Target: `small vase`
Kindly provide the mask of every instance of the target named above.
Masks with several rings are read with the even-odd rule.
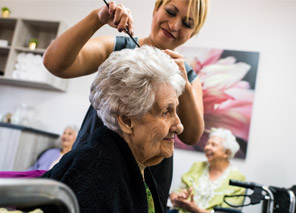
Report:
[[[2,17],[7,18],[10,16],[10,11],[6,10],[3,10],[2,13]]]
[[[29,42],[29,49],[34,50],[36,49],[37,45],[37,43],[35,42]]]

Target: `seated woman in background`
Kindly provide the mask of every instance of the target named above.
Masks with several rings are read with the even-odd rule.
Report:
[[[209,138],[204,148],[204,152],[207,158],[207,161],[194,163],[188,172],[183,175],[181,186],[170,194],[170,199],[174,207],[181,212],[188,212],[205,213],[210,212],[216,206],[225,207],[229,207],[223,200],[224,195],[231,195],[244,194],[245,190],[243,188],[231,186],[229,184],[229,179],[233,179],[243,181],[245,180],[245,176],[239,171],[237,169],[230,165],[230,158],[233,158],[236,153],[239,149],[239,145],[236,140],[235,136],[232,135],[231,131],[221,128],[213,128],[209,134]],[[240,204],[243,202],[243,198],[237,198],[237,201],[231,201]],[[171,210],[171,212],[179,212],[176,210]]]
[[[61,146],[61,148],[52,148],[45,151],[37,160],[32,167],[31,167],[27,170],[48,170],[52,168],[56,163],[58,163],[61,158],[65,153],[69,152],[72,148],[72,146],[75,141],[77,136],[78,128],[74,125],[70,125],[65,128],[63,133],[60,138]]]
[[[90,102],[105,125],[97,128],[92,134],[89,141],[85,142],[84,146],[79,146],[64,156],[56,166],[41,177],[57,179],[68,185],[74,192],[78,200],[81,212],[127,212],[132,213],[165,212],[167,208],[163,205],[159,191],[149,167],[158,164],[164,159],[173,156],[175,135],[183,132],[183,127],[177,114],[178,98],[182,93],[185,87],[184,62],[181,57],[174,60],[162,51],[145,45],[140,48],[134,49],[126,49],[114,52],[109,57],[99,68],[98,73],[91,87]]]

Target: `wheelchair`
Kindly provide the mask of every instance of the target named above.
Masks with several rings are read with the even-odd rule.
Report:
[[[0,178],[0,208],[10,211],[19,210],[17,211],[28,212],[32,211],[35,212],[40,212],[71,213],[78,213],[80,212],[77,199],[73,192],[69,187],[62,183],[54,180],[48,179],[37,179],[15,178]]]
[[[226,195],[224,197],[224,202],[235,209],[216,207],[214,208],[214,212],[242,213],[242,207],[252,205],[256,205],[262,203],[262,213],[295,213],[295,199],[296,185],[288,189],[273,186],[269,186],[262,185],[252,182],[239,181],[235,180],[230,180],[229,185],[246,188],[246,192],[245,195],[234,195],[230,196]],[[231,198],[243,196],[244,200],[243,204],[238,205],[238,204],[231,203]],[[253,192],[249,193],[250,189]]]

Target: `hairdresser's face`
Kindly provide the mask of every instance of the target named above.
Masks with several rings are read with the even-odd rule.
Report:
[[[72,146],[76,139],[76,132],[73,130],[69,128],[66,128],[64,131],[62,137],[61,135],[61,139],[62,147],[67,148],[72,148]]]
[[[149,112],[146,113],[143,118],[139,119],[131,119],[133,131],[133,133],[131,136],[131,141],[129,145],[136,160],[145,165],[146,166],[150,166],[155,165],[159,163],[165,158],[172,156],[174,148],[175,135],[179,134],[183,131],[183,127],[177,114],[176,110],[178,103],[178,99],[175,90],[169,85],[160,85],[156,91],[154,104]]]
[[[154,11],[150,38],[153,45],[161,49],[171,49],[173,50],[187,41],[191,36],[193,31],[194,25],[193,17],[191,14],[188,21],[187,18],[188,0],[173,0],[165,5],[161,5],[159,9]]]
[[[207,158],[209,163],[211,163],[215,161],[224,160],[228,160],[228,155],[224,148],[222,144],[223,142],[223,138],[217,136],[213,136],[209,138],[204,148],[204,152]]]

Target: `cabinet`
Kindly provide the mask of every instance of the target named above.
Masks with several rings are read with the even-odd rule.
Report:
[[[32,87],[43,89],[62,91],[66,90],[68,81],[54,76],[46,70],[42,63],[42,56],[45,50],[52,41],[66,29],[64,22],[56,21],[39,20],[16,18],[0,18],[0,84],[5,84]],[[38,39],[38,46],[34,49],[29,49],[29,41],[33,38]]]

